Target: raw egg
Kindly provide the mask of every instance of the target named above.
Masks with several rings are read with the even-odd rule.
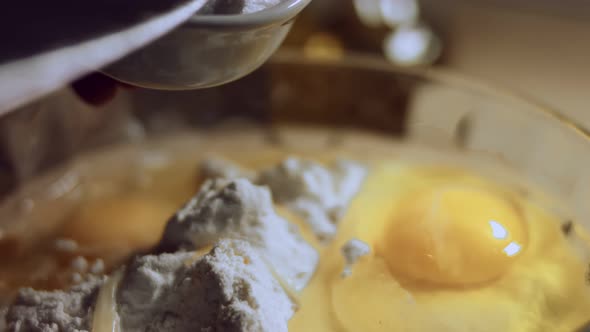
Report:
[[[383,238],[375,244],[376,253],[384,258],[393,273],[413,279],[435,284],[458,285],[478,284],[492,280],[502,275],[520,255],[526,243],[526,226],[518,212],[510,203],[482,189],[457,186],[434,186],[434,187],[414,193],[400,199],[389,222],[385,228]]]
[[[301,295],[301,307],[290,323],[290,331],[345,331],[404,332],[408,331],[467,332],[507,332],[572,331],[590,318],[590,290],[585,281],[587,263],[578,255],[560,229],[561,219],[523,195],[521,191],[470,170],[442,165],[421,165],[392,160],[377,162],[373,165],[364,187],[357,195],[344,219],[334,242],[323,249],[319,269],[311,284]],[[371,254],[363,257],[352,267],[352,274],[345,278],[341,274],[345,262],[338,250],[351,238],[361,239],[371,247]]]

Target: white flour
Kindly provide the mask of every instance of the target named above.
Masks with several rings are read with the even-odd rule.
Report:
[[[274,278],[257,252],[247,242],[236,240],[222,240],[208,254],[201,258],[196,258],[192,252],[139,257],[129,265],[127,273],[120,286],[117,303],[122,330],[126,332],[155,331],[204,331],[279,332],[287,332],[287,322],[294,313],[293,304],[279,284]]]
[[[315,234],[322,240],[330,239],[335,233],[338,223],[344,214],[352,199],[360,189],[367,172],[366,168],[357,163],[350,161],[339,161],[330,167],[326,167],[316,162],[294,158],[289,158],[278,165],[255,174],[227,161],[219,159],[209,159],[202,163],[201,168],[205,176],[226,178],[245,177],[252,179],[255,183],[269,187],[275,200],[280,204],[284,204],[291,210],[306,220]]]
[[[284,204],[307,221],[316,235],[322,240],[330,239],[336,232],[337,225],[344,214],[350,201],[360,188],[366,175],[365,168],[355,163],[347,161],[341,161],[337,162],[329,168],[315,162],[293,158],[288,158],[279,165],[275,167],[261,172],[257,182],[270,187],[274,197],[277,201]]]
[[[270,193],[267,188],[254,185],[246,179],[214,179],[206,182],[198,194],[178,212],[167,225],[161,243],[165,251],[175,251],[181,248],[200,249],[213,244],[221,238],[238,238],[247,240],[260,252],[262,256],[274,269],[277,274],[292,288],[297,291],[303,289],[315,271],[319,259],[316,250],[302,238],[296,227],[275,213]]]
[[[64,252],[74,252],[78,249],[78,245],[74,240],[68,239],[57,239],[54,244],[56,250]]]
[[[77,286],[68,291],[47,292],[22,289],[6,316],[8,331],[19,332],[89,331],[91,325],[99,325],[92,321],[94,308],[98,305],[102,308],[116,307],[122,329],[126,332],[165,331],[286,332],[288,321],[294,313],[294,304],[280,284],[274,277],[264,261],[248,243],[240,240],[222,240],[204,257],[196,257],[194,252],[140,256],[130,263],[120,284],[115,303],[96,303],[98,291],[104,279],[96,279]]]
[[[70,279],[73,284],[80,284],[85,282],[94,278],[103,276],[104,272],[104,263],[102,259],[97,259],[93,262],[88,261],[85,257],[77,256],[70,263],[70,268],[72,272]]]
[[[103,282],[103,278],[96,278],[72,288],[68,292],[60,291],[48,292],[29,289],[22,289],[10,307],[6,315],[7,330],[13,332],[60,332],[89,331],[92,312],[99,288]]]
[[[87,270],[89,265],[87,260],[82,256],[78,256],[72,260],[70,264],[73,270],[80,273],[85,273]]]
[[[289,296],[291,290],[300,291],[305,287],[315,271],[319,259],[316,250],[302,238],[297,228],[275,212],[270,191],[267,187],[258,186],[245,179],[218,179],[208,180],[197,195],[169,221],[156,255],[137,256],[128,264],[124,277],[118,285],[116,299],[109,303],[100,302],[100,308],[116,307],[122,330],[127,332],[152,331],[194,331],[287,332],[287,322],[293,314],[296,305]],[[92,318],[98,292],[105,279],[92,275],[105,269],[102,261],[90,262],[80,256],[72,261],[73,270],[80,274],[80,284],[67,291],[47,292],[23,289],[6,314],[7,331],[21,332],[88,331],[94,324]],[[340,208],[343,197],[349,199],[356,192],[358,184],[347,185],[341,179],[351,176],[350,167],[357,171],[356,166],[342,163],[331,172],[318,171],[313,164],[302,164],[317,172],[295,174],[286,185],[299,185],[291,197],[291,191],[283,189],[281,199],[294,200],[304,197],[322,207]],[[279,173],[267,173],[271,184],[277,186]],[[201,257],[191,250],[205,249],[214,246],[209,253]],[[317,185],[329,185],[331,192],[323,193]],[[217,173],[222,176],[242,173],[235,170]],[[358,174],[354,172],[353,182],[359,183]],[[287,166],[299,166],[298,162],[290,161]],[[334,177],[327,180],[321,176]],[[274,189],[281,193],[280,186]]]
[[[353,238],[345,243],[343,247],[341,248],[341,252],[345,260],[345,264],[344,269],[342,273],[342,277],[347,277],[351,275],[353,267],[360,258],[369,254],[370,252],[370,246],[366,243],[360,240]]]

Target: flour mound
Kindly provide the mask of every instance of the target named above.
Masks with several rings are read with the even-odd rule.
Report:
[[[241,177],[250,179],[254,183],[269,187],[276,202],[285,206],[305,220],[316,235],[321,240],[330,240],[336,232],[338,223],[344,215],[350,202],[360,189],[366,176],[367,171],[365,167],[353,161],[339,160],[329,167],[313,161],[291,157],[277,165],[261,171],[255,174],[223,159],[207,159],[201,165],[201,171],[204,176],[211,178],[221,178],[232,179]]]
[[[281,286],[274,278],[264,262],[247,242],[236,240],[222,240],[206,255],[196,260],[193,253],[181,253],[139,257],[128,266],[128,271],[120,286],[117,302],[123,331],[197,331],[276,332],[287,331],[287,322],[294,313],[293,304]]]
[[[347,277],[351,275],[353,267],[361,257],[368,255],[370,252],[370,246],[366,243],[358,239],[354,238],[344,244],[341,249],[341,254],[343,255],[345,263],[344,269],[340,276]]]
[[[307,221],[316,235],[322,240],[330,239],[336,233],[337,225],[343,216],[350,201],[360,189],[366,175],[365,168],[355,163],[347,161],[339,161],[329,168],[315,162],[294,158],[288,158],[277,166],[263,171],[260,173],[257,183],[269,186],[275,199],[280,203],[284,204]]]
[[[76,332],[89,331],[93,307],[100,287],[105,281],[101,278],[96,278],[82,284],[74,286],[68,291],[55,291],[51,292],[39,291],[28,288],[21,290],[9,309],[5,317],[7,330],[11,332]]]
[[[115,306],[119,316],[122,331],[129,332],[162,331],[288,332],[287,323],[294,313],[295,306],[266,263],[248,243],[240,240],[220,240],[208,254],[199,258],[195,252],[138,256],[131,261],[118,288]],[[60,291],[48,292],[23,289],[8,311],[6,319],[9,332],[75,332],[90,331],[98,292],[104,281],[98,278],[74,287],[66,292]]]
[[[201,249],[213,244],[221,238],[237,238],[246,240],[255,248],[274,270],[278,276],[296,291],[303,289],[315,271],[319,258],[315,249],[302,238],[297,227],[278,215],[274,210],[271,195],[267,188],[254,185],[246,179],[213,179],[204,183],[199,193],[180,210],[174,216],[167,225],[160,246],[163,251],[176,251],[183,248],[188,250]]]

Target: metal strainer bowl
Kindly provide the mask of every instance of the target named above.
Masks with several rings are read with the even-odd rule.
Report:
[[[262,65],[278,48],[288,33],[297,14],[306,7],[311,0],[285,0],[279,4],[263,11],[247,14],[225,15],[196,15],[172,32],[149,45],[127,56],[104,69],[105,74],[124,82],[143,87],[165,90],[184,90],[210,87],[220,85],[243,77]]]

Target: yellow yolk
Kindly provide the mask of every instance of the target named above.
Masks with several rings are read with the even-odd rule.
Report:
[[[521,217],[511,203],[483,189],[457,186],[442,186],[419,191],[406,197],[397,204],[391,220],[384,230],[384,237],[376,245],[376,254],[384,258],[393,274],[403,278],[435,284],[454,285],[462,285],[483,283],[494,279],[502,275],[519,255],[526,244],[526,231]]]
[[[127,250],[144,249],[156,244],[161,236],[167,220],[171,217],[177,208],[175,204],[145,195],[122,195],[89,201],[81,206],[64,227],[61,236],[74,240],[80,245],[87,248],[92,248],[103,251],[119,250],[125,254]]]
[[[509,188],[464,170],[439,167],[386,163],[373,166],[364,186],[352,203],[333,242],[321,250],[320,265],[316,274],[301,296],[301,307],[289,323],[289,331],[368,331],[377,332],[394,331],[415,332],[428,331],[513,332],[572,331],[590,317],[590,294],[583,278],[588,265],[577,256],[560,230],[559,218]],[[352,275],[344,278],[340,275],[345,265],[339,249],[351,238],[361,239],[371,247],[371,254],[362,257],[352,268]]]

